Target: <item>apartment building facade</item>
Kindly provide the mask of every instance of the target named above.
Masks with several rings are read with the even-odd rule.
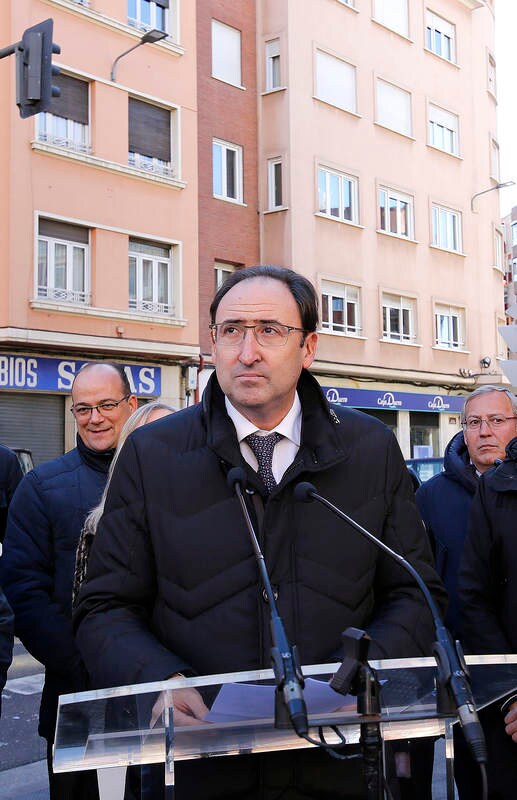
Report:
[[[214,289],[229,272],[260,262],[292,266],[315,282],[320,300],[320,344],[314,371],[330,399],[374,413],[394,429],[407,458],[422,450],[438,456],[457,429],[463,396],[481,382],[500,382],[503,348],[497,329],[504,320],[502,242],[497,191],[498,165],[493,3],[485,0],[219,0],[22,0],[6,2],[0,11],[3,35],[16,42],[25,28],[46,17],[54,17],[62,94],[52,114],[19,121],[14,99],[14,64],[0,63],[0,89],[8,101],[0,128],[1,156],[0,234],[4,242],[0,277],[0,441],[22,436],[29,411],[42,430],[50,417],[59,421],[51,439],[69,447],[74,438],[68,412],[70,377],[84,359],[109,357],[125,364],[141,397],[165,396],[180,407],[198,397],[212,371],[207,311]],[[153,27],[167,31],[167,39],[140,47],[117,62],[115,80],[109,79],[115,59]]]
[[[185,401],[186,363],[199,361],[198,307],[196,38],[194,6],[171,0],[14,0],[0,7],[2,46],[18,41],[26,28],[50,16],[54,21],[54,39],[61,47],[61,54],[53,57],[62,72],[54,81],[62,91],[49,112],[21,121],[15,103],[14,58],[0,61],[0,90],[2,97],[0,189],[0,441],[32,450],[37,463],[62,452],[75,444],[70,394],[71,379],[85,360],[110,359],[124,364],[135,393],[144,400],[160,396],[181,407]],[[118,56],[138,44],[151,29],[169,34],[160,42],[143,44],[117,61]]]

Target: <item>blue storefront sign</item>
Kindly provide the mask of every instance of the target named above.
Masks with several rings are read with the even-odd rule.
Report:
[[[0,389],[11,389],[27,391],[40,391],[70,393],[74,377],[86,361],[82,360],[50,358],[45,357],[4,354],[0,354]],[[153,365],[129,364],[123,364],[132,391],[135,395],[143,397],[147,396],[156,397],[161,395],[161,368]]]
[[[465,397],[433,394],[425,394],[402,392],[355,389],[354,388],[321,386],[328,401],[356,408],[375,409],[380,410],[441,412],[458,413],[462,410]]]

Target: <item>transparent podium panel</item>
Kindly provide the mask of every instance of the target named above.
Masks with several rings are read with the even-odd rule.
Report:
[[[58,772],[155,763],[168,763],[201,757],[245,754],[313,746],[296,736],[291,728],[279,729],[274,726],[274,684],[272,670],[264,670],[191,678],[177,678],[166,681],[60,696],[54,752],[54,770]],[[372,662],[381,684],[382,713],[374,718],[357,715],[355,697],[336,694],[327,683],[340,664],[304,666],[305,687],[304,693],[312,735],[321,728],[328,744],[339,743],[338,731],[350,744],[359,742],[361,722],[379,721],[383,740],[443,735],[455,716],[436,712],[435,659],[423,658]],[[517,656],[469,657],[475,700],[479,707],[509,695],[517,686]],[[204,721],[190,725],[174,724],[174,704],[185,687],[198,691],[209,711]]]

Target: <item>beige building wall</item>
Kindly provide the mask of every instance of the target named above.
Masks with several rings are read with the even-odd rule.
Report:
[[[314,281],[321,295],[328,284],[349,286],[359,295],[355,330],[321,330],[316,370],[322,385],[447,396],[469,392],[480,381],[501,382],[496,322],[503,314],[503,264],[496,264],[495,245],[499,209],[497,191],[470,200],[478,192],[496,186],[496,101],[493,83],[494,16],[491,4],[466,0],[409,1],[406,33],[393,31],[392,21],[379,19],[384,5],[372,0],[317,0],[303,5],[303,15],[296,0],[262,0],[259,16],[260,159],[263,261],[291,265]],[[322,168],[354,178],[357,189],[356,219],[351,222],[321,211],[317,173]],[[382,231],[378,194],[385,186],[412,203],[413,228],[407,237]],[[413,308],[410,336],[396,340],[383,329],[383,297],[404,297]],[[432,205],[455,212],[461,237],[456,252],[433,245]],[[461,333],[450,347],[436,341],[436,306],[454,307],[461,318]],[[450,60],[428,49],[426,26],[436,19],[444,31],[453,30],[455,50]],[[429,117],[435,121],[456,120],[456,145],[452,154],[430,144]],[[458,425],[458,401],[435,422],[434,455],[439,454]],[[283,206],[271,211],[268,189],[268,159],[282,160]],[[268,56],[273,39],[279,43],[281,84],[269,92],[267,82]],[[382,114],[395,114],[400,97],[410,108],[408,128],[403,134],[392,129],[398,124]],[[398,412],[397,431],[407,457],[412,455],[401,407],[387,407]],[[327,85],[323,79],[319,59],[344,66]],[[378,103],[377,82],[396,88],[392,103]],[[491,359],[490,369],[479,367],[483,356]],[[342,75],[347,88],[340,94]]]
[[[56,129],[41,130],[39,117],[20,119],[15,103],[15,58],[0,61],[0,85],[3,113],[0,123],[0,234],[2,239],[0,273],[0,359],[9,357],[70,359],[76,364],[82,360],[109,358],[131,365],[132,373],[149,364],[161,378],[162,395],[180,407],[186,400],[182,363],[198,359],[198,269],[196,27],[195,3],[169,3],[166,40],[141,46],[118,61],[115,81],[109,78],[115,58],[139,42],[146,29],[129,23],[127,0],[91,0],[85,4],[69,0],[8,0],[0,5],[1,47],[20,40],[25,29],[51,16],[54,21],[54,39],[62,49],[53,59],[63,74],[87,84],[87,145],[79,147],[76,129],[69,140],[56,138]],[[54,290],[49,272],[46,287],[38,286],[38,239],[42,235],[41,219],[55,230],[61,223],[86,232],[86,285],[82,296]],[[155,160],[129,162],[129,99],[170,119],[170,162],[166,170]],[[137,240],[144,251],[140,260],[143,276],[148,247],[161,247],[159,256],[154,253],[152,298],[145,294],[144,277],[138,280],[141,292],[130,301],[128,254],[131,240]],[[7,373],[0,380],[0,412],[16,399],[13,391],[25,394],[54,393],[42,380],[35,389],[20,381],[17,387]],[[170,294],[165,305],[158,289],[159,258],[165,258]],[[156,395],[160,381],[151,389],[142,384],[141,397]],[[6,438],[0,422],[0,439]]]

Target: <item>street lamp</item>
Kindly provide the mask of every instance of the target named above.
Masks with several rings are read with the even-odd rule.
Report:
[[[118,56],[113,63],[111,71],[111,81],[116,81],[116,68],[118,61],[126,55],[140,46],[149,43],[155,43],[167,37],[167,33],[157,29],[152,29],[144,34],[141,38],[138,43],[129,48]]]
[[[471,198],[471,211],[474,212],[474,200],[478,197],[489,192],[503,188],[508,187],[515,185],[515,181],[511,180],[509,181],[496,183],[495,185],[489,188],[474,194]]]

